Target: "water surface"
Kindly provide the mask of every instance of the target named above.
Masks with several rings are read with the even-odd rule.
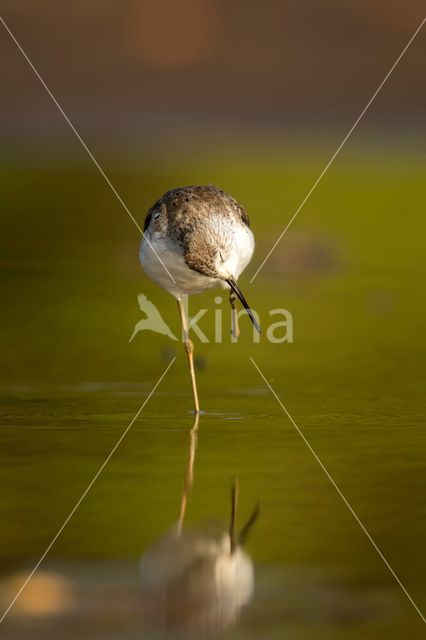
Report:
[[[251,362],[252,356],[420,609],[426,606],[424,575],[425,505],[424,295],[424,195],[420,189],[424,168],[419,160],[396,164],[370,157],[369,166],[357,157],[348,158],[329,178],[252,286],[242,277],[241,286],[266,326],[270,308],[286,307],[294,317],[294,344],[272,345],[264,337],[254,345],[249,321],[243,318],[241,342],[214,344],[213,311],[218,308],[212,293],[194,298],[194,310],[206,306],[211,312],[201,324],[211,343],[196,343],[203,414],[200,419],[192,489],[184,523],[189,532],[228,531],[231,483],[239,478],[238,524],[242,525],[258,502],[261,511],[244,548],[254,567],[255,593],[225,637],[380,639],[424,637],[423,622]],[[180,345],[160,336],[141,332],[130,345],[128,339],[141,316],[136,297],[142,291],[157,305],[175,333],[179,330],[174,301],[141,274],[137,259],[138,236],[96,176],[80,166],[52,166],[47,163],[30,169],[8,166],[5,171],[7,208],[1,238],[5,283],[4,302],[0,489],[0,602],[5,609],[173,357],[174,364],[1,626],[6,638],[84,637],[123,638],[145,637],[139,561],[149,547],[177,524],[193,421],[185,357]],[[205,161],[196,166],[153,167],[149,180],[144,170],[112,168],[113,177],[141,212],[171,183],[216,182],[242,199],[251,214],[258,245],[252,273],[318,167],[315,159],[304,165],[273,156],[258,167],[238,162]],[[228,336],[226,299],[223,293],[224,335]]]

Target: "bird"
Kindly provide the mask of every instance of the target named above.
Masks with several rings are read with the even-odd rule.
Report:
[[[173,188],[160,197],[148,211],[145,220],[142,240],[139,253],[140,260],[146,274],[176,298],[182,327],[182,338],[187,355],[194,402],[194,413],[200,413],[200,408],[194,366],[194,346],[189,337],[188,315],[185,307],[188,295],[196,294],[217,286],[229,289],[232,314],[232,334],[236,340],[239,334],[235,302],[238,297],[256,329],[260,333],[259,323],[237,283],[238,278],[250,261],[254,251],[255,242],[247,212],[242,205],[230,195],[214,185],[188,186]]]

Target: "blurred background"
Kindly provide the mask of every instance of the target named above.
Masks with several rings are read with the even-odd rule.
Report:
[[[76,2],[70,7],[48,0],[36,6],[24,0],[19,3],[3,0],[1,12],[37,68],[82,135],[97,143],[130,144],[141,153],[147,141],[166,152],[172,150],[168,136],[191,137],[218,134],[222,137],[247,132],[273,136],[285,132],[299,135],[332,128],[341,133],[347,130],[421,21],[423,3],[417,0],[402,5],[397,0],[345,2],[331,1],[322,5],[313,1],[291,2],[269,0],[261,7],[255,1],[186,0],[102,1]],[[18,55],[5,33],[1,40],[3,94],[1,133],[6,141],[37,144],[37,140],[59,141],[73,149],[73,138],[26,62]],[[362,125],[362,131],[415,135],[425,120],[425,85],[418,80],[425,75],[425,41],[420,36]]]
[[[307,2],[191,0],[89,1],[69,3],[3,0],[1,15],[140,225],[148,208],[165,190],[179,185],[215,183],[235,196],[248,210],[256,240],[255,256],[240,281],[243,291],[265,325],[271,308],[288,308],[294,319],[294,344],[253,344],[250,324],[244,317],[239,344],[196,344],[200,394],[206,414],[201,419],[194,483],[187,514],[188,527],[218,520],[226,531],[231,478],[239,476],[242,523],[258,500],[262,511],[246,545],[255,570],[255,594],[228,631],[229,637],[356,638],[423,638],[424,624],[267,389],[247,357],[252,355],[422,611],[426,606],[424,538],[426,534],[424,482],[425,472],[425,231],[426,35],[422,30],[254,282],[249,280],[424,17],[424,3],[388,0]],[[139,233],[3,26],[0,30],[0,129],[2,313],[2,415],[0,458],[0,601],[4,610],[171,359],[178,360],[4,622],[5,638],[75,637],[134,638],[144,633],[138,559],[177,519],[188,451],[191,399],[184,353],[163,335],[141,333],[129,344],[135,323],[142,318],[136,295],[142,292],[155,303],[174,332],[179,333],[174,300],[146,278],[138,262]],[[199,325],[213,341],[214,292],[191,299],[191,311],[206,307],[212,312]],[[228,335],[227,300],[223,293],[224,335]]]

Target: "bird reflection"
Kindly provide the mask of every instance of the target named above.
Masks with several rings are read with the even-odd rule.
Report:
[[[171,531],[153,543],[140,560],[144,625],[152,631],[173,634],[196,635],[223,630],[236,622],[242,609],[251,599],[254,587],[254,573],[252,561],[242,547],[251,528],[258,517],[259,507],[255,507],[248,520],[238,533],[237,528],[238,482],[234,481],[231,490],[231,503],[229,529],[217,535],[203,532],[190,531],[184,528],[184,523],[188,500],[193,481],[199,419],[198,414],[190,433],[190,446],[178,521]]]

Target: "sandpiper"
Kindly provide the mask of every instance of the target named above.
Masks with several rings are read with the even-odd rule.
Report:
[[[203,186],[189,186],[173,189],[165,193],[149,210],[145,220],[143,237],[140,250],[140,260],[147,274],[177,299],[182,326],[182,336],[188,360],[196,413],[200,413],[193,358],[193,344],[189,337],[188,320],[184,304],[184,296],[199,293],[216,286],[230,288],[230,302],[232,309],[232,332],[236,338],[239,332],[235,307],[236,296],[241,301],[256,328],[260,333],[260,327],[237,283],[237,279],[251,259],[254,249],[254,237],[249,225],[249,218],[244,208],[231,196],[213,185]]]

